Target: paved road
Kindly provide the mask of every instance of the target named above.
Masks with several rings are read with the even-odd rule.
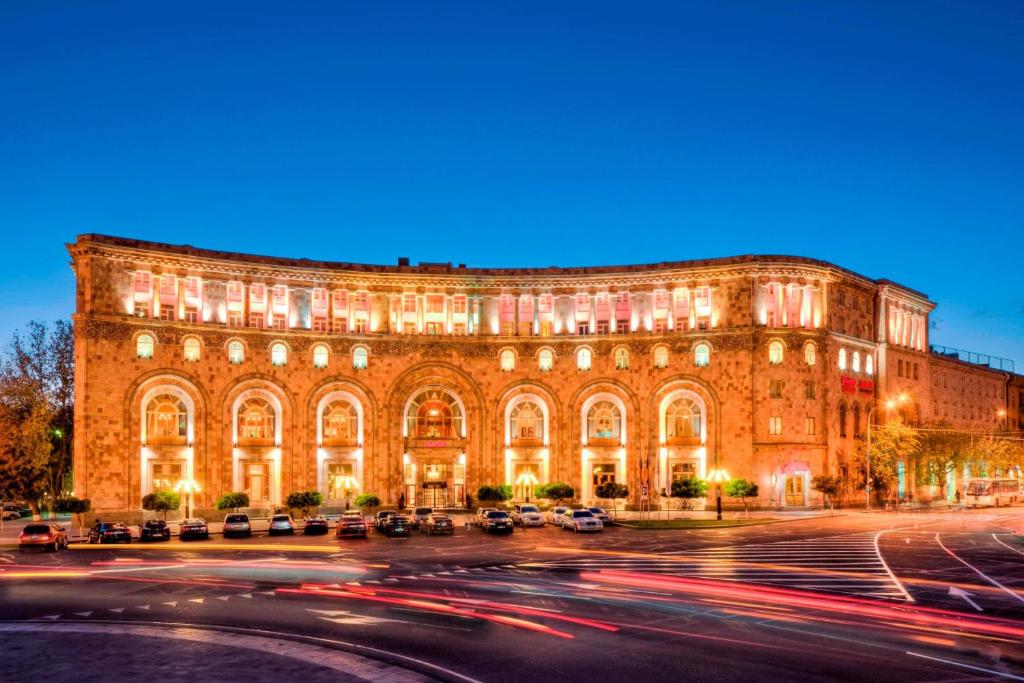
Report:
[[[213,669],[238,658],[236,643],[220,643],[219,637],[254,637],[287,644],[291,656],[263,649],[245,670],[249,680],[282,680],[276,656],[312,669],[284,677],[316,679],[327,670],[357,679],[369,669],[346,664],[348,654],[392,668],[379,681],[407,676],[448,680],[635,680],[650,676],[707,680],[853,680],[1024,679],[1024,536],[1024,509],[933,514],[855,514],[758,526],[692,531],[610,530],[587,537],[547,528],[516,531],[511,537],[492,537],[461,528],[454,537],[350,540],[305,537],[119,546],[80,546],[59,554],[0,552],[0,598],[8,628],[42,628],[46,638],[33,640],[85,658],[96,638],[119,638],[125,643],[155,641],[162,660],[196,661]],[[79,633],[72,628],[165,629],[191,629],[183,640],[140,630],[136,640],[120,633]],[[181,677],[161,670],[160,678],[197,680],[196,669],[183,665]],[[28,671],[0,669],[0,680],[29,680]],[[24,632],[0,631],[0,647],[22,638]],[[220,644],[206,654],[198,644]]]

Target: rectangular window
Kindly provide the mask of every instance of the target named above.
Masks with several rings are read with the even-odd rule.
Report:
[[[465,336],[467,332],[466,323],[453,323],[453,335],[458,336]]]
[[[281,330],[287,330],[287,316],[282,314],[276,314],[278,315],[273,315],[272,320],[273,321],[272,325],[274,329]]]
[[[360,311],[364,311],[368,310],[368,292],[356,292],[354,300],[355,310]]]
[[[630,321],[627,319],[620,319],[616,321],[616,332],[620,334],[627,334],[630,330]]]
[[[698,321],[698,330],[699,330],[703,331],[708,329],[708,322],[706,319],[702,319]]]
[[[149,317],[149,306],[148,302],[136,302],[134,306],[134,316],[136,317],[145,318]]]
[[[443,313],[444,309],[444,299],[443,295],[428,295],[426,298],[426,313]]]
[[[659,318],[654,321],[654,329],[655,333],[663,334],[667,332],[667,320],[664,318]]]
[[[544,320],[540,322],[540,336],[545,337],[550,337],[552,334],[553,325],[552,327],[552,321],[548,320]]]
[[[815,417],[809,416],[805,418],[805,435],[815,435],[816,424],[815,423]]]
[[[530,322],[520,322],[518,328],[518,336],[532,336],[533,324]]]
[[[227,317],[227,324],[232,327],[242,327],[243,317],[241,312],[237,311],[233,312],[229,310]]]
[[[185,309],[185,314],[184,318],[185,322],[193,324],[197,323],[199,318],[198,314],[198,310],[196,307],[188,306]]]
[[[913,379],[918,381],[919,377],[919,368],[918,363],[915,362],[913,365]]]
[[[782,434],[782,418],[779,416],[774,416],[769,418],[769,435],[777,436]]]
[[[159,319],[161,320],[170,321],[174,320],[174,306],[165,304],[160,304],[160,310]]]
[[[332,321],[332,328],[334,333],[341,334],[346,334],[348,326],[347,325],[347,318],[343,318],[335,317]]]
[[[426,334],[431,335],[442,335],[444,331],[443,323],[437,322],[427,322],[425,325]]]
[[[770,398],[775,399],[780,399],[782,396],[783,382],[780,380],[771,380],[769,384],[769,392]]]
[[[249,327],[259,328],[263,328],[265,319],[263,313],[250,313],[249,322]]]
[[[407,294],[403,296],[403,313],[417,313],[417,300],[415,294]]]
[[[600,321],[597,323],[596,330],[597,334],[609,334],[609,323],[606,321]]]
[[[458,314],[466,314],[466,297],[461,295],[456,295],[453,299],[452,305],[453,313]]]
[[[805,389],[805,398],[809,400],[815,399],[815,383],[812,381],[804,381]]]
[[[403,333],[407,335],[415,335],[417,332],[417,326],[415,322],[405,322],[403,326]]]
[[[581,322],[577,324],[577,335],[585,335],[589,334],[589,324],[585,322]]]
[[[515,332],[515,323],[510,321],[506,321],[501,323],[501,336],[514,336]]]
[[[353,332],[356,334],[365,334],[367,327],[367,321],[364,319],[358,319],[354,321],[353,328]]]
[[[314,332],[326,332],[328,327],[327,322],[327,318],[324,316],[318,316],[313,318],[312,325]]]

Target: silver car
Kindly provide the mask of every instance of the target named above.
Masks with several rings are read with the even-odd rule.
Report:
[[[251,524],[250,520],[247,514],[237,513],[227,514],[224,521],[223,530],[224,537],[237,536],[251,537],[252,533]]]
[[[511,514],[514,523],[523,527],[534,526],[544,526],[545,522],[539,508],[535,505],[527,504],[515,505]]]
[[[269,535],[284,534],[294,535],[294,523],[289,514],[277,514],[272,517],[269,528]]]
[[[547,511],[547,522],[556,526],[561,526],[563,514],[569,510],[569,508],[565,506],[557,506]]]
[[[561,528],[564,530],[571,530],[575,532],[586,531],[602,531],[604,526],[601,520],[594,515],[590,510],[571,510],[565,512],[562,516]]]

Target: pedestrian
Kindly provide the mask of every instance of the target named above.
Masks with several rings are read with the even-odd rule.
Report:
[[[958,487],[955,491],[955,501],[957,505],[960,505],[961,499],[961,492]]]
[[[399,510],[403,510],[406,506],[406,499],[404,493],[401,493],[398,499],[398,506]]]

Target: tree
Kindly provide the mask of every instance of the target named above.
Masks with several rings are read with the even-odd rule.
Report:
[[[365,510],[365,509],[369,508],[371,511],[381,505],[381,500],[376,494],[370,493],[365,493],[358,496],[355,500],[355,504],[359,507]]]
[[[724,488],[725,494],[731,498],[739,498],[742,502],[744,506],[744,515],[748,516],[748,509],[747,498],[756,498],[759,492],[757,484],[748,480],[741,478],[736,478],[727,482]]]
[[[920,452],[920,439],[916,430],[906,426],[899,417],[872,431],[871,460],[871,491],[881,491],[886,499],[890,498],[893,486],[898,482],[899,463],[910,463]],[[865,448],[859,448],[857,456],[857,462],[861,475],[858,480],[858,487],[864,489],[866,468]]]
[[[612,511],[614,517],[616,512],[616,499],[628,497],[629,491],[627,486],[614,482],[605,482],[596,487],[595,494],[598,498],[612,501]]]
[[[243,492],[230,492],[219,497],[216,502],[216,508],[219,510],[224,510],[231,509],[234,513],[240,508],[248,507],[250,504],[250,499],[247,493]]]
[[[307,491],[303,492],[297,492],[289,494],[285,502],[289,508],[300,509],[304,517],[307,516],[310,508],[320,506],[323,500],[322,494],[318,491]]]
[[[179,493],[171,491],[159,491],[145,495],[142,500],[142,509],[157,512],[162,512],[164,520],[166,520],[167,512],[171,510],[175,510],[179,508],[181,503]]]
[[[39,501],[47,491],[47,470],[52,452],[50,437],[49,412],[43,403],[21,395],[12,395],[5,392],[0,399],[0,499],[25,501],[32,511],[34,520],[40,519]]]
[[[511,485],[483,485],[478,488],[477,493],[477,500],[481,502],[486,502],[501,503],[512,498],[512,490]]]
[[[80,537],[83,533],[84,521],[84,513],[88,512],[91,508],[91,501],[88,499],[82,499],[72,496],[56,499],[54,506],[55,511],[59,513],[65,513],[74,515],[72,521],[73,526],[78,526]]]
[[[834,505],[835,499],[839,497],[845,488],[845,482],[839,475],[814,475],[811,484],[812,489],[817,491],[824,496],[831,512],[834,513]]]
[[[535,492],[537,496],[555,500],[557,505],[561,505],[563,499],[572,499],[575,495],[575,490],[571,485],[564,483],[550,483],[537,488]]]
[[[687,502],[694,499],[705,498],[707,494],[708,485],[706,481],[692,477],[673,480],[671,485],[670,496],[672,498],[680,499]]]

